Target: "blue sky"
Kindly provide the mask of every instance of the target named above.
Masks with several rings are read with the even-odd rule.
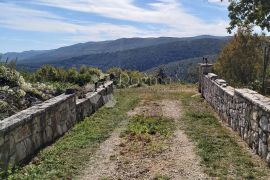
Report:
[[[193,36],[206,34],[213,35],[228,35],[225,28],[227,27],[229,21],[226,1],[222,3],[218,0],[0,0],[0,6],[1,10],[0,19],[0,38],[1,42],[0,47],[0,53],[15,51],[51,49],[82,42],[93,41],[109,40],[126,37],[158,37],[162,36],[181,37]]]

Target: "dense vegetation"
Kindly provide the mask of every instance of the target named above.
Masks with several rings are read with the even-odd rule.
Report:
[[[13,114],[21,110],[41,102],[46,100],[54,96],[58,93],[55,87],[38,82],[34,83],[30,83],[25,80],[22,75],[13,68],[6,65],[0,65],[0,120]]]
[[[270,39],[264,34],[270,31],[270,0],[230,0],[228,9],[229,11],[230,24],[227,29],[230,34],[233,29],[238,28],[238,32],[234,36],[233,40],[224,48],[218,60],[218,63],[215,68],[220,73],[231,82],[240,86],[246,86],[261,91],[261,93],[266,93],[265,79],[269,76],[269,69],[267,68],[269,59]],[[253,32],[256,26],[256,32],[261,29],[261,36]]]
[[[112,68],[108,69],[107,74],[102,72],[100,69],[83,65],[78,69],[74,67],[65,70],[65,69],[60,68],[49,65],[44,65],[35,72],[31,73],[25,71],[19,72],[15,69],[16,64],[13,60],[8,63],[0,65],[0,120],[28,107],[42,102],[50,98],[58,95],[64,92],[68,88],[72,88],[77,90],[77,94],[79,98],[84,97],[84,94],[90,91],[94,91],[94,85],[96,82],[110,79],[114,81],[115,86],[118,88],[139,87],[158,83],[157,79],[161,77],[157,76],[148,76],[138,71],[133,71],[123,70],[119,68]],[[160,81],[161,84],[164,81]]]
[[[185,38],[161,38],[139,39],[125,39],[113,41],[81,44],[62,48],[35,55],[30,58],[26,58],[21,60],[18,57],[18,64],[20,68],[25,68],[29,71],[33,71],[39,68],[44,64],[49,64],[67,69],[73,66],[77,68],[84,64],[88,66],[93,66],[103,70],[104,71],[111,67],[119,67],[125,69],[144,71],[162,64],[166,64],[172,62],[190,58],[199,57],[206,55],[219,53],[222,48],[229,39],[225,37],[199,36],[201,37]],[[3,57],[12,56],[16,55],[5,54]],[[19,56],[21,54],[15,54]],[[104,47],[104,49],[100,48]]]
[[[228,31],[231,32],[234,28],[239,27],[247,27],[251,25],[255,25],[260,27],[260,28],[264,30],[265,29],[270,32],[270,1],[268,0],[230,0],[230,4],[228,8],[229,12],[229,17],[231,20],[229,28],[228,26]]]
[[[66,70],[48,65],[44,65],[34,73],[30,74],[25,73],[25,75],[30,81],[35,82],[60,82],[74,84],[78,84],[80,87],[89,83],[93,83],[92,84],[102,78],[104,75],[101,70],[100,70],[96,68],[84,66],[81,66],[79,70],[75,69],[77,68],[72,67]]]
[[[10,58],[13,59],[18,58],[18,61],[28,62],[34,62],[38,60],[41,64],[50,61],[59,61],[73,57],[92,54],[98,54],[114,52],[127,50],[156,45],[168,43],[177,41],[181,40],[178,38],[162,37],[160,38],[124,38],[115,40],[107,41],[95,42],[91,42],[81,43],[52,50],[38,51],[27,51],[19,53],[13,52],[7,53],[2,55],[2,59]]]
[[[256,90],[260,90],[262,83],[263,54],[263,50],[262,46],[263,42],[267,39],[267,37],[252,34],[251,29],[239,29],[237,33],[225,47],[220,54],[215,65],[215,71],[225,79],[232,85],[237,86],[243,87],[243,86],[252,88]],[[269,76],[269,69],[268,71],[268,78]]]
[[[156,75],[160,69],[163,69],[166,76],[172,79],[172,81],[194,83],[198,82],[198,63],[202,63],[202,57],[196,57],[198,58],[187,59],[170,63],[159,66],[146,71],[146,73],[154,75]],[[207,58],[209,63],[213,63],[216,61],[217,55],[212,55],[210,56],[203,56]]]
[[[219,52],[221,48],[224,44],[224,41],[220,40],[212,39],[201,39],[188,42],[175,42],[168,44],[164,44],[156,46],[147,47],[129,50],[110,53],[86,55],[64,60],[59,62],[48,62],[56,66],[62,66],[66,68],[72,66],[76,61],[76,66],[84,64],[97,67],[103,70],[106,70],[111,67],[116,66],[125,69],[131,69],[143,71],[161,64],[165,64],[171,62],[192,57],[197,57],[202,56],[206,54],[215,54]],[[33,63],[31,66],[35,66]]]

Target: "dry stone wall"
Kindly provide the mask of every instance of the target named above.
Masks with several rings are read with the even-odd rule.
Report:
[[[84,117],[89,116],[111,99],[113,90],[112,82],[108,82],[97,89],[97,92],[89,92],[84,99],[76,99],[75,94],[67,95],[63,94],[45,102],[22,111],[0,122],[0,155],[1,171],[5,170],[9,166],[13,166],[29,159],[40,149],[51,143],[60,137],[78,122],[84,119]]]
[[[248,89],[236,89],[232,87],[227,85],[226,81],[218,78],[217,74],[210,73],[212,68],[205,70],[206,64],[200,64],[200,85],[199,90],[205,99],[216,111],[224,122],[226,122],[233,130],[238,132],[241,137],[249,146],[253,151],[270,164],[270,99],[252,90]],[[209,67],[209,63],[207,66]]]

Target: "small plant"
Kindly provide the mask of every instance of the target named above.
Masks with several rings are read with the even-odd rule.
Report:
[[[169,119],[162,117],[150,117],[140,116],[136,116],[132,118],[131,117],[130,123],[129,121],[127,133],[133,135],[137,136],[144,135],[160,135],[166,137],[170,136],[172,132],[173,128],[173,121]]]
[[[173,133],[175,128],[173,120],[162,117],[163,116],[157,117],[135,116],[130,119],[128,125],[127,130],[123,133],[121,135],[122,138],[126,139],[126,140],[128,151],[142,153],[148,155],[153,155],[161,152],[165,149],[167,140],[172,134]]]
[[[153,180],[170,180],[171,178],[165,175],[156,175],[156,178],[155,176]]]

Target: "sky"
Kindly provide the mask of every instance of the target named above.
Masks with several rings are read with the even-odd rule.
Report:
[[[218,0],[0,0],[0,7],[1,11],[0,16],[0,53],[11,52],[18,52],[28,50],[39,50],[52,49],[64,46],[91,41],[95,41],[112,40],[120,38],[141,37],[159,37],[163,36],[170,37],[187,37],[201,35],[212,35],[221,36],[228,35],[226,29],[229,22],[227,6],[229,5],[227,1],[221,2]]]

